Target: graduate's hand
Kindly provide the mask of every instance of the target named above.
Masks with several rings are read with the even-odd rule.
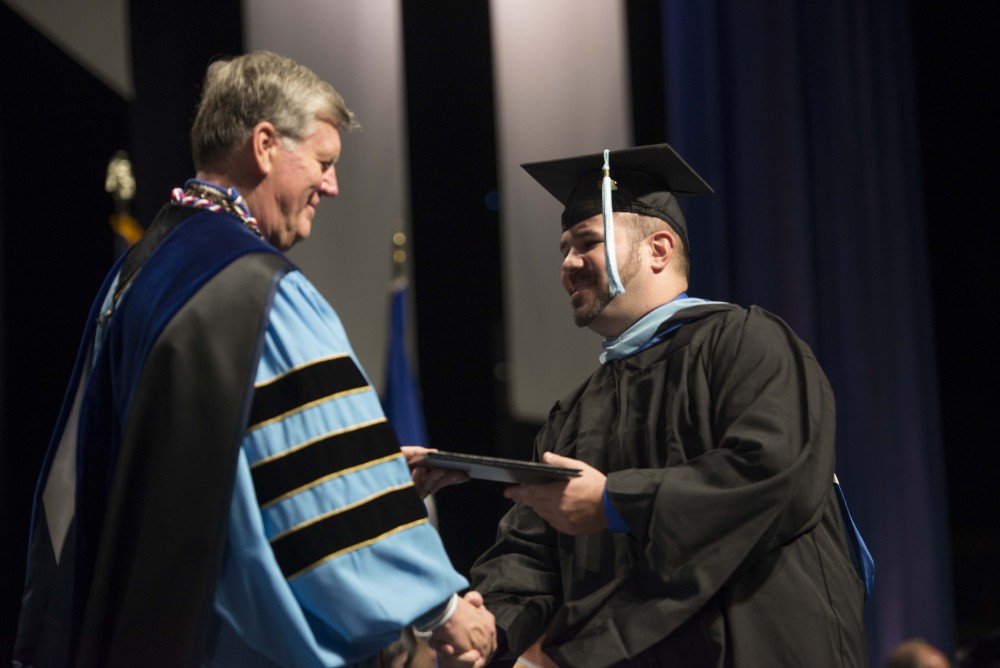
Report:
[[[437,664],[438,668],[484,668],[486,665],[486,660],[478,651],[473,649],[466,652],[460,655],[452,655],[441,652],[437,652]]]
[[[596,469],[581,461],[561,456],[551,452],[545,452],[543,456],[544,463],[557,466],[581,469],[581,475],[564,481],[511,486],[504,489],[504,495],[515,502],[528,506],[559,532],[574,536],[597,532],[608,527],[603,504],[603,495],[606,483],[606,476]]]
[[[429,495],[434,493],[447,486],[466,482],[471,479],[465,472],[422,465],[415,465],[415,462],[421,461],[426,453],[437,450],[420,446],[400,446],[409,466],[413,482],[421,498],[425,498]]]
[[[433,631],[430,642],[437,652],[442,666],[474,666],[478,668],[485,666],[497,647],[495,618],[485,607],[482,595],[475,591],[469,591],[458,602],[457,608],[449,621]]]

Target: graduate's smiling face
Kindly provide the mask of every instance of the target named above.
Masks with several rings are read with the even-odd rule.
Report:
[[[603,336],[613,336],[619,333],[607,329],[606,318],[601,317],[613,302],[606,271],[603,217],[599,214],[575,224],[563,232],[560,241],[560,248],[563,258],[561,269],[561,283],[569,295],[575,323],[580,327],[587,326]],[[625,286],[638,274],[640,262],[637,245],[632,243],[626,230],[618,223],[619,218],[616,213],[616,244],[620,278]]]
[[[329,122],[317,120],[314,132],[295,145],[279,138],[270,149],[270,171],[251,205],[252,212],[257,218],[264,236],[279,249],[288,250],[298,241],[309,237],[317,206],[323,196],[335,197],[339,191],[334,164],[342,151],[338,127]]]

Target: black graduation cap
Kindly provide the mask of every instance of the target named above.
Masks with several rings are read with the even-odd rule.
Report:
[[[678,197],[715,192],[684,160],[670,145],[664,143],[623,149],[607,152],[610,177],[615,184],[611,192],[612,211],[639,213],[659,218],[667,222],[679,235],[685,248],[689,248],[684,218],[676,201]],[[604,175],[605,153],[597,153],[581,156],[522,164],[523,168],[565,206],[562,218],[562,226],[564,230],[583,220],[602,213],[602,179]]]

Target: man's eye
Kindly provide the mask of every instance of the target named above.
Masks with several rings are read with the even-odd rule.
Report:
[[[331,159],[327,161],[320,161],[320,164],[323,172],[327,171],[331,168],[334,163]]]

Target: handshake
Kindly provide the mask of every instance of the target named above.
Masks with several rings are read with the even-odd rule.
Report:
[[[434,629],[431,634],[430,643],[437,653],[439,665],[443,668],[455,666],[470,666],[477,668],[485,666],[497,647],[495,620],[493,615],[485,608],[482,594],[471,590],[462,597],[455,596],[456,609],[448,621]]]

